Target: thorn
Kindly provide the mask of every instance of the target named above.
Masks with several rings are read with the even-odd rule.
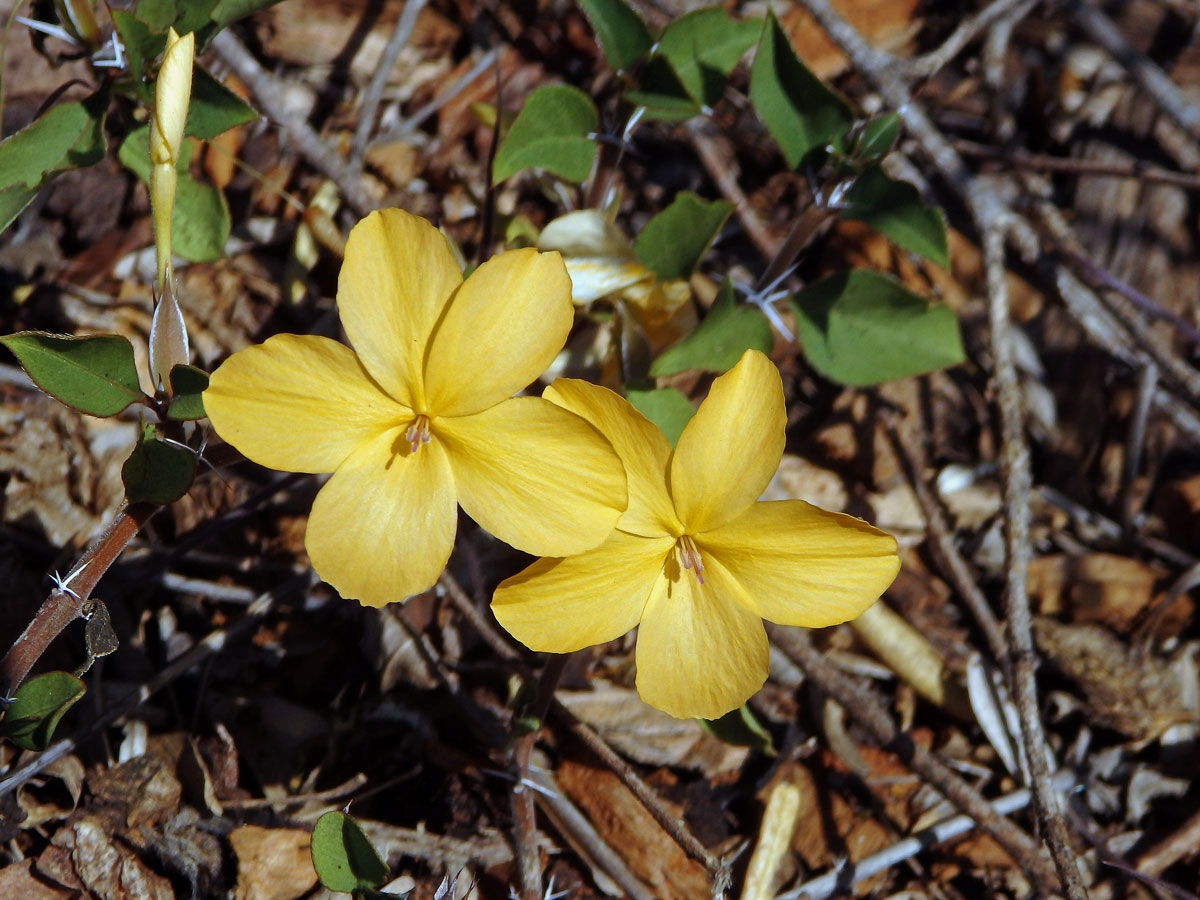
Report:
[[[32,19],[22,16],[16,16],[15,20],[25,25],[31,29],[62,40],[74,46],[80,46],[75,38],[61,26]]]

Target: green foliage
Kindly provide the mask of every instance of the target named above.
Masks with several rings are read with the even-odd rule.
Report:
[[[222,193],[214,187],[194,180],[186,170],[190,155],[190,145],[186,144],[178,162],[179,177],[172,219],[172,252],[185,259],[195,262],[212,261],[221,257],[232,227],[229,210]],[[130,133],[118,152],[119,160],[148,185],[150,172],[148,127],[142,127]]]
[[[958,322],[952,311],[943,305],[936,305],[904,288],[898,281],[873,270],[862,269],[833,274],[805,288],[795,297],[796,327],[807,359],[818,372],[841,384],[866,386],[934,371],[962,362],[964,355]]]
[[[108,97],[102,92],[84,101],[59,104],[30,125],[0,142],[0,230],[4,230],[58,172],[92,164],[103,158],[106,148],[102,126]]]
[[[770,324],[759,310],[752,306],[736,304],[732,285],[727,278],[722,285],[711,308],[699,327],[659,355],[651,366],[650,373],[656,376],[665,376],[688,370],[701,370],[722,373],[733,367],[747,349],[756,349],[768,354],[774,342]]]
[[[889,113],[868,119],[858,132],[853,151],[857,158],[869,160],[884,156],[892,149],[899,137],[900,127],[899,115],[895,113]]]
[[[190,486],[195,474],[196,456],[190,449],[163,441],[157,438],[153,424],[143,424],[141,438],[122,468],[122,479],[129,502],[146,501],[163,504],[172,502],[183,496]]]
[[[354,819],[340,812],[332,811],[321,816],[312,830],[311,854],[314,867],[322,884],[329,890],[346,893],[374,892],[387,878],[388,869]]]
[[[694,414],[695,409],[685,396],[675,388],[645,389],[626,386],[626,396],[629,402],[643,415],[660,428],[672,446],[676,444],[685,426]]]
[[[542,168],[568,181],[582,182],[590,173],[596,150],[595,141],[587,136],[597,129],[598,114],[590,98],[579,89],[566,85],[548,85],[537,88],[530,96],[498,149],[493,168],[493,183],[498,183],[526,168]]]
[[[24,369],[39,387],[58,400],[83,412],[103,417],[116,415],[132,403],[146,398],[139,386],[132,345],[126,338],[114,335],[75,337],[29,331],[0,337],[0,341],[14,353]]]
[[[132,76],[131,82],[138,97],[146,104],[152,103],[153,95],[153,85],[147,77],[147,67],[165,48],[165,31],[157,31],[148,24],[131,13],[114,8],[111,13],[114,25],[125,49],[125,56]]]
[[[647,66],[638,89],[627,93],[626,97],[629,101],[646,107],[648,116],[667,119],[688,118],[716,105],[722,94],[729,74],[742,56],[757,40],[763,23],[757,19],[733,20],[721,7],[709,7],[690,12],[671,22],[660,36],[656,54]]]
[[[622,0],[577,0],[596,33],[597,39],[610,66],[619,72],[628,69],[649,53],[653,43],[651,36],[640,16]]]
[[[698,719],[702,729],[713,736],[727,743],[739,746],[745,746],[769,756],[777,755],[770,734],[756,718],[748,705],[743,705],[718,719],[710,720]]]
[[[768,15],[751,70],[750,99],[759,116],[778,144],[788,165],[795,169],[810,151],[845,133],[854,121],[848,105],[812,74],[796,55],[786,35],[773,15]]]
[[[212,21],[219,28],[223,28],[242,18],[272,6],[283,0],[217,0],[209,14]]]
[[[257,112],[200,67],[195,67],[191,94],[184,134],[201,140],[214,137],[233,127],[257,120],[259,116]]]
[[[209,377],[207,373],[196,367],[185,365],[175,365],[169,375],[172,397],[168,410],[168,417],[178,420],[196,420],[206,417],[201,394],[209,385]]]
[[[668,207],[657,214],[648,222],[636,239],[634,249],[637,260],[660,279],[688,278],[717,235],[733,208],[732,204],[722,201],[706,202],[693,193],[684,191],[679,193]]]
[[[32,678],[19,688],[0,725],[0,733],[22,749],[40,751],[47,747],[59,722],[68,709],[84,695],[86,688],[80,679],[68,672],[52,671]]]
[[[892,179],[875,164],[865,169],[856,179],[846,195],[846,204],[840,212],[841,218],[857,220],[868,224],[903,248],[932,261],[945,268],[949,267],[945,219],[940,209],[924,206],[916,188],[909,183]]]

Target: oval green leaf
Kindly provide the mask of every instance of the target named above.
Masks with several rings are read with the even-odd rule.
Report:
[[[805,288],[794,299],[798,336],[807,360],[818,372],[844,385],[867,386],[935,371],[964,361],[964,354],[958,321],[949,307],[934,303],[904,288],[898,281],[875,271],[862,269],[833,274]]]
[[[759,116],[779,146],[789,167],[796,168],[808,152],[845,133],[854,121],[848,105],[810,72],[799,59],[773,14],[769,14],[756,53],[751,72],[750,99]]]
[[[192,89],[185,128],[185,134],[200,139],[210,139],[233,127],[257,120],[258,113],[203,69],[196,66],[194,71]]]
[[[624,0],[577,0],[596,33],[597,39],[608,63],[614,70],[621,71],[628,69],[649,53],[653,43],[652,37],[641,18]]]
[[[722,373],[733,367],[747,349],[756,349],[769,354],[774,342],[771,326],[761,311],[752,306],[736,304],[731,283],[725,279],[713,304],[705,318],[695,330],[659,355],[650,368],[650,374],[656,376],[670,375],[689,370],[701,370]]]
[[[758,40],[764,23],[759,19],[732,19],[721,7],[713,6],[688,12],[671,22],[661,35],[657,52],[669,62],[689,96],[697,103],[712,108],[721,99],[728,76],[745,52]]]
[[[707,202],[688,190],[677,194],[670,205],[649,220],[635,241],[635,255],[640,263],[655,273],[658,279],[689,278],[702,257],[718,234],[733,208],[731,203],[720,201]]]
[[[769,756],[777,755],[770,734],[756,718],[748,705],[743,705],[718,719],[712,720],[698,720],[702,729],[718,739],[730,744],[748,747]]]
[[[337,811],[331,811],[321,816],[314,827],[311,842],[311,854],[314,867],[322,884],[329,890],[347,893],[372,890],[383,884],[388,874],[388,869],[357,823],[349,816]]]
[[[49,745],[56,727],[64,714],[87,691],[81,679],[67,672],[53,671],[32,678],[19,688],[0,725],[0,734],[4,734],[15,744],[24,749],[39,751]]]
[[[590,98],[580,90],[566,85],[545,85],[535,90],[529,97],[497,151],[493,171],[493,184],[497,183],[526,168],[541,168],[569,181],[582,182],[590,172],[596,150],[595,142],[587,136],[594,132],[598,123],[598,114]]]
[[[80,337],[47,334],[42,332],[23,332],[0,337],[0,341],[13,352],[27,373],[40,388],[64,403],[85,413],[101,417],[116,415],[132,403],[144,399],[145,395],[140,390],[132,346],[126,338],[115,335],[100,335]]]
[[[196,455],[189,449],[157,439],[153,425],[145,424],[141,438],[122,468],[122,479],[129,502],[147,501],[162,504],[170,503],[180,498],[189,488],[195,475]]]

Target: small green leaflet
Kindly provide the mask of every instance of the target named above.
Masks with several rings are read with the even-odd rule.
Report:
[[[679,192],[670,205],[652,218],[637,237],[634,248],[637,260],[662,280],[690,277],[702,257],[718,234],[733,208],[732,204],[722,201],[709,202],[688,191]]]
[[[186,365],[175,365],[169,375],[172,396],[167,415],[174,420],[197,420],[205,417],[202,395],[209,383],[209,375],[197,367]]]
[[[930,260],[945,268],[949,267],[945,219],[940,209],[925,206],[916,187],[906,182],[895,180],[886,175],[878,165],[872,165],[859,174],[845,197],[845,205],[839,212],[840,218],[861,221],[875,229],[904,249]]]
[[[811,73],[799,59],[773,14],[769,14],[756,53],[751,72],[750,99],[759,116],[779,146],[788,165],[794,170],[810,151],[844,134],[853,125],[853,116],[847,104]]]
[[[653,44],[652,38],[640,16],[622,0],[577,0],[592,26],[609,65],[616,71],[625,71],[648,54]]]
[[[59,722],[68,709],[87,691],[81,679],[67,672],[51,671],[30,679],[19,688],[0,725],[0,733],[22,749],[40,751],[47,747]]]
[[[126,338],[114,335],[76,337],[35,332],[22,332],[0,337],[0,342],[13,352],[24,369],[39,387],[62,402],[83,412],[100,417],[112,416],[145,397],[140,388],[131,344]]]
[[[190,486],[194,477],[196,465],[196,456],[190,449],[158,440],[153,424],[143,424],[141,438],[122,468],[122,478],[129,503],[145,501],[162,504],[171,503],[184,495]]]
[[[353,893],[372,890],[383,884],[388,874],[388,869],[358,824],[346,814],[335,810],[321,815],[313,829],[311,843],[311,854],[314,867],[322,884],[329,890],[345,893]]]
[[[689,370],[704,370],[720,374],[733,367],[748,348],[770,353],[774,340],[770,324],[756,307],[736,304],[731,281],[725,279],[711,308],[699,326],[681,340],[661,353],[650,367],[650,375],[665,376]]]
[[[595,141],[587,136],[594,133],[598,124],[598,114],[590,98],[579,89],[566,85],[545,85],[535,90],[529,97],[497,151],[493,171],[493,184],[498,183],[526,168],[542,168],[568,181],[582,182],[590,172],[596,151]]]
[[[964,355],[958,321],[949,307],[933,303],[903,287],[898,281],[874,270],[860,269],[833,274],[803,289],[794,299],[798,337],[808,362],[821,374],[844,385],[868,386],[934,371],[962,362]]]

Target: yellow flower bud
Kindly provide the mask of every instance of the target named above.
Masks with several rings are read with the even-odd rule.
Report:
[[[154,110],[150,126],[150,157],[153,164],[176,163],[179,157],[191,90],[195,37],[192,32],[181,39],[172,27],[168,32],[166,46],[156,85]]]

